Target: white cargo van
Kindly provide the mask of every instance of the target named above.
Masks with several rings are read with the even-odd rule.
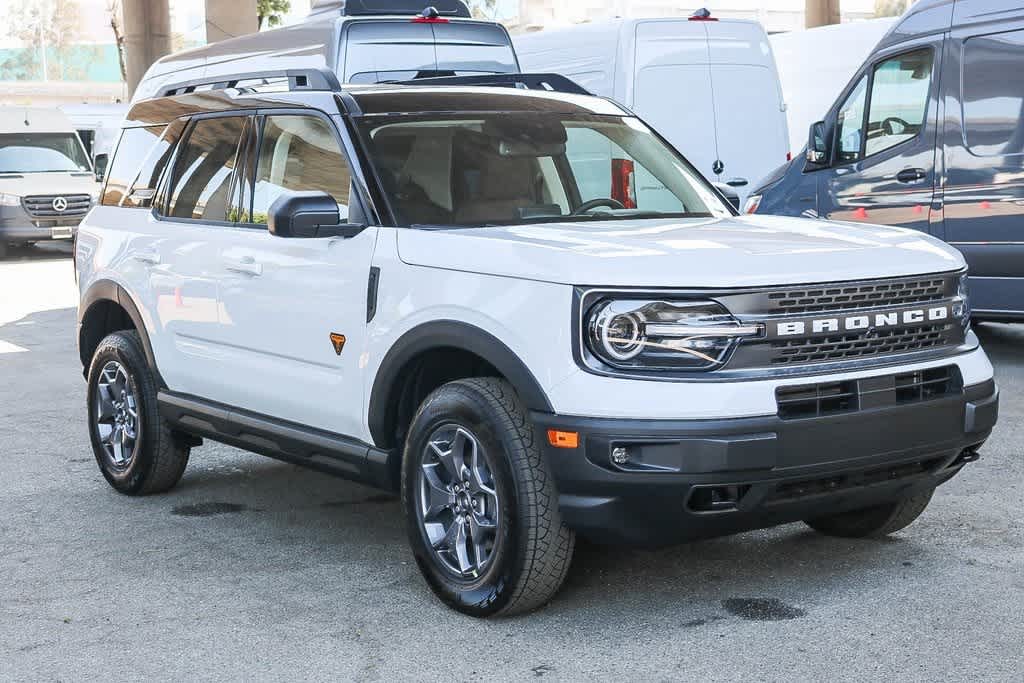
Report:
[[[295,25],[235,38],[164,57],[149,69],[133,95],[133,102],[171,92],[172,87],[200,82],[209,83],[219,75],[283,73],[300,69],[333,71],[342,83],[366,83],[410,80],[422,77],[504,73],[520,71],[508,32],[501,24],[472,20],[467,6],[459,0],[314,0],[309,20]]]
[[[771,47],[761,25],[751,21],[713,18],[702,12],[690,18],[617,19],[516,36],[515,47],[522,69],[528,72],[552,72],[569,77],[594,94],[610,97],[634,110],[672,143],[710,180],[729,184],[744,198],[753,183],[788,159],[789,148],[785,107]],[[642,180],[637,178],[637,192],[643,192]]]
[[[99,187],[87,154],[70,120],[59,109],[13,107],[0,108],[0,256],[5,255],[7,246],[13,244],[26,245],[41,241],[72,238],[80,221],[93,205],[98,197]]]

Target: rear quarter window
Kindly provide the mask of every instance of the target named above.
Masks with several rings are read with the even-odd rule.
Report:
[[[1004,33],[973,37],[965,41],[963,49],[962,106],[965,142],[971,153],[980,156],[996,156],[1024,154],[1024,69],[1019,68],[1024,62],[1024,31],[1013,31]]]
[[[138,176],[143,163],[153,150],[165,130],[164,125],[136,128],[127,128],[123,130],[107,172],[107,177],[101,202],[104,206],[120,206]]]

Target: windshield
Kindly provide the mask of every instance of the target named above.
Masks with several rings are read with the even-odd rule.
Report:
[[[0,173],[82,172],[87,172],[91,170],[88,160],[75,133],[9,133],[0,135]]]
[[[715,193],[686,161],[635,118],[587,115],[565,115],[530,112],[453,116],[409,117],[368,117],[359,122],[371,158],[400,226],[476,226],[583,220],[620,220],[640,218],[728,216],[732,214]]]

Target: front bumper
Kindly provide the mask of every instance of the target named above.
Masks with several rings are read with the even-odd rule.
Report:
[[[0,242],[7,244],[18,244],[54,240],[68,240],[73,238],[84,215],[80,215],[58,218],[33,218],[20,207],[3,207],[0,211]]]
[[[977,457],[976,451],[989,435],[998,415],[998,389],[991,379],[933,399],[871,407],[815,417],[784,419],[778,415],[720,420],[652,420],[591,418],[534,413],[532,418],[556,478],[563,521],[583,535],[602,542],[657,545],[735,533],[884,503],[940,485]],[[578,448],[551,447],[546,433],[551,429],[579,433]],[[612,448],[626,448],[630,459],[624,464],[613,463]]]

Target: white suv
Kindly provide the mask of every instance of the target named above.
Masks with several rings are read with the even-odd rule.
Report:
[[[906,230],[775,217],[738,217],[720,194],[650,128],[612,101],[583,95],[556,77],[514,76],[483,87],[455,77],[423,85],[348,86],[327,91],[224,83],[211,89],[148,100],[133,106],[110,167],[102,200],[81,225],[76,252],[81,296],[78,343],[88,382],[89,431],[98,464],[111,486],[128,495],[167,491],[181,478],[191,449],[207,438],[401,492],[412,551],[431,588],[453,608],[477,616],[523,612],[549,601],[566,576],[577,532],[602,542],[655,545],[802,520],[821,532],[846,536],[882,535],[906,526],[923,511],[935,488],[973,460],[996,420],[998,398],[991,366],[970,328],[962,257],[930,236]]]

